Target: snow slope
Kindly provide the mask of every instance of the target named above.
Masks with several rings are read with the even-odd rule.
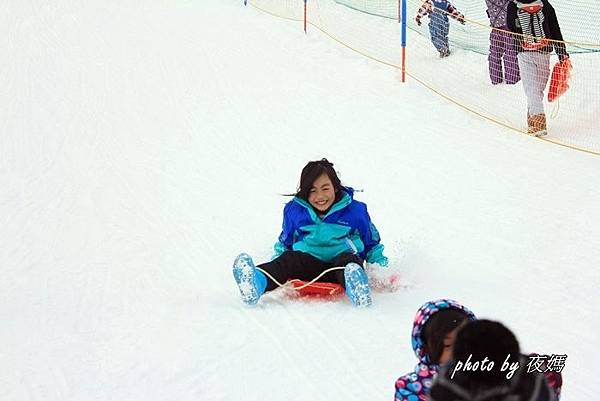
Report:
[[[568,355],[562,401],[593,399],[594,367],[599,355],[594,344],[600,328],[594,303],[600,281],[600,190],[597,186],[600,158],[509,132],[464,112],[413,83],[399,85],[395,71],[363,59],[314,32],[305,37],[295,25],[228,0],[57,2],[6,0],[0,7],[0,162],[0,320],[0,400],[299,400],[391,400],[395,379],[415,366],[409,338],[414,311],[427,300],[450,296],[469,306],[478,316],[499,319],[515,331],[524,350]],[[376,294],[370,310],[355,310],[346,302],[300,302],[277,292],[265,296],[255,309],[242,306],[229,267],[240,251],[250,252],[258,262],[268,259],[280,228],[284,193],[293,192],[305,162],[325,156],[334,162],[344,183],[365,190],[356,197],[367,203],[394,265],[401,268],[404,287],[394,294]]]

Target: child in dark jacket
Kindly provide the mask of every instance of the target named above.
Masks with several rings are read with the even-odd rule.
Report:
[[[544,92],[550,73],[550,53],[555,49],[560,62],[569,57],[567,52],[555,11],[548,0],[514,0],[508,4],[507,13],[507,24],[510,30],[516,34],[515,41],[518,54],[519,69],[527,99],[527,111],[528,133],[535,136],[542,136],[547,134],[546,118],[544,110]]]
[[[249,305],[254,305],[265,292],[277,288],[277,282],[267,279],[267,275],[282,284],[291,279],[311,281],[330,268],[342,266],[346,268],[325,273],[319,281],[338,283],[344,287],[348,297],[355,306],[363,307],[371,304],[371,294],[367,276],[363,266],[364,262],[381,266],[387,266],[388,260],[383,254],[383,250],[378,231],[372,223],[365,204],[353,199],[354,189],[342,186],[332,164],[326,159],[309,162],[302,171],[299,188],[293,199],[284,208],[282,231],[275,246],[276,255],[272,261],[255,266],[251,257],[244,253],[238,256],[233,265],[233,274],[240,291],[242,301]]]
[[[500,323],[487,320],[480,320],[467,323],[457,333],[453,349],[453,360],[448,366],[444,367],[436,378],[430,392],[429,401],[555,401],[555,395],[547,384],[543,374],[539,373],[527,373],[527,359],[520,354],[518,341],[510,330]],[[472,369],[465,369],[465,364],[470,361]],[[478,362],[479,366],[476,370],[473,365]]]
[[[417,25],[421,26],[421,19],[426,15],[430,17],[429,28],[432,43],[439,53],[440,59],[449,56],[450,52],[448,39],[449,29],[449,21],[448,16],[452,17],[464,25],[464,15],[459,12],[448,0],[425,0],[419,9],[415,18]]]

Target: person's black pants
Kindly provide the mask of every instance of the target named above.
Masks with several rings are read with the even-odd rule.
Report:
[[[349,253],[343,253],[338,256],[331,262],[324,262],[317,258],[307,253],[296,251],[286,251],[271,262],[265,263],[257,266],[267,272],[282,284],[291,279],[298,279],[304,281],[311,281],[324,271],[332,267],[345,266],[349,263],[353,262],[363,266],[363,260],[357,255]],[[344,271],[339,269],[324,274],[318,281],[337,283],[345,288],[345,284]],[[270,291],[278,288],[277,284],[267,277],[267,284],[266,291]]]

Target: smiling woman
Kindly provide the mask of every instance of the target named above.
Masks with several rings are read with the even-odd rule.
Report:
[[[264,292],[273,290],[281,283],[294,279],[310,281],[318,277],[320,281],[336,283],[344,287],[348,297],[354,306],[369,306],[372,301],[367,275],[363,267],[365,261],[387,267],[388,260],[383,254],[383,246],[380,242],[379,233],[371,221],[365,204],[353,199],[354,189],[342,186],[332,164],[326,159],[309,162],[302,170],[299,187],[293,199],[285,206],[282,232],[275,246],[276,256],[274,260],[256,267],[251,257],[246,254],[239,255],[234,262],[233,273],[243,301],[250,305],[256,304]],[[333,271],[325,272],[334,267],[344,267]]]

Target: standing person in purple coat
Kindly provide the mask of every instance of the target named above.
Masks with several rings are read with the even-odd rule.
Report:
[[[486,0],[487,10],[487,14],[492,28],[489,39],[490,43],[488,61],[490,78],[493,85],[496,85],[505,82],[510,85],[519,82],[520,76],[516,50],[513,37],[509,31],[507,24],[507,13],[508,3],[512,0]],[[503,61],[504,63],[504,72],[503,69]]]

